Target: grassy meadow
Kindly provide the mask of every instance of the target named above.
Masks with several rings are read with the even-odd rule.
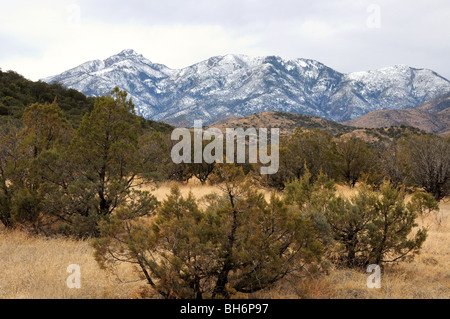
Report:
[[[0,298],[26,299],[103,299],[152,298],[157,297],[138,276],[133,266],[127,264],[113,272],[100,269],[93,256],[93,249],[87,240],[79,241],[63,238],[51,238],[37,237],[20,230],[7,231],[0,227]],[[362,271],[347,269],[331,269],[329,273],[313,280],[300,280],[293,278],[285,278],[269,290],[262,291],[248,296],[250,298],[286,299],[299,298],[340,298],[427,299],[450,299],[450,199],[441,201],[439,216],[431,215],[417,221],[429,226],[429,235],[420,254],[412,260],[386,265],[381,278],[381,289],[370,289],[365,285],[369,274]],[[179,185],[184,196],[191,192],[197,199],[212,192],[220,192],[216,187],[194,182]],[[68,289],[66,282],[71,273],[67,273],[67,267],[72,264],[80,265],[81,272],[81,289]],[[163,200],[170,191],[171,183],[165,183],[155,188],[147,187],[159,200]],[[338,193],[349,196],[357,190],[344,186],[338,186]],[[265,191],[268,199],[271,192]],[[437,217],[441,220],[439,224]]]

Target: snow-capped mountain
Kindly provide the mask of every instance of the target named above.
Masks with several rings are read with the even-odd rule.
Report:
[[[107,94],[116,86],[129,92],[136,106],[136,112],[144,117],[177,125],[192,125],[195,119],[201,119],[207,124],[229,115],[242,116],[272,110],[316,116],[340,122],[356,118],[375,110],[413,108],[450,91],[450,81],[430,70],[399,65],[373,71],[344,74],[336,71],[317,61],[306,59],[285,60],[276,56],[252,57],[241,55],[216,56],[186,68],[177,70],[150,61],[132,50],[126,50],[105,60],[90,61],[56,76],[45,78],[45,82],[59,82],[68,87],[76,89],[91,97]]]

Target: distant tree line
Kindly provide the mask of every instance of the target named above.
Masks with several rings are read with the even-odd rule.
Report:
[[[288,183],[303,176],[306,170],[310,171],[312,183],[321,172],[338,182],[354,187],[359,181],[377,189],[386,181],[399,188],[404,186],[410,189],[421,189],[431,194],[439,201],[450,194],[450,139],[415,131],[411,132],[406,128],[399,130],[390,130],[393,139],[384,144],[370,144],[357,137],[350,135],[334,137],[321,130],[307,130],[299,128],[291,135],[280,140],[280,167],[278,173],[272,175],[260,176],[258,172],[258,165],[240,164],[246,174],[255,174],[259,182],[264,186],[282,191]],[[168,174],[168,178],[182,182],[186,182],[195,177],[205,184],[212,175],[217,164],[183,164],[173,165]]]
[[[280,169],[277,174],[263,178],[266,185],[282,190],[288,182],[303,175],[307,168],[313,181],[321,171],[338,182],[347,184],[353,187],[360,181],[378,189],[386,180],[396,187],[418,188],[430,193],[439,201],[450,193],[450,139],[441,137],[431,134],[417,134],[410,133],[398,139],[383,147],[373,147],[357,137],[340,138],[334,139],[326,133],[319,130],[308,131],[299,129],[292,135],[281,142],[280,157]]]

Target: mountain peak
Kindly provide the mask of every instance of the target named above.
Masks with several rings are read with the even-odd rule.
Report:
[[[147,63],[152,63],[143,57],[145,56],[138,54],[138,53],[132,49],[127,49],[123,50],[119,53],[110,57],[105,60],[104,59],[105,67],[109,67],[118,63],[129,60],[132,61],[128,63],[136,63],[134,62],[142,63],[140,62]]]
[[[132,49],[126,49],[122,50],[119,54],[116,55],[123,56],[127,56],[125,57],[132,56],[141,56],[141,55],[137,53],[137,52]]]

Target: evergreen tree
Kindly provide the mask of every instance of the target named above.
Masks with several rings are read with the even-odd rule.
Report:
[[[364,173],[368,174],[374,166],[374,152],[368,148],[365,142],[355,137],[350,138],[337,143],[337,149],[340,159],[339,170],[344,181],[346,183],[354,187],[355,185]]]
[[[46,222],[42,210],[45,193],[42,188],[46,181],[45,176],[41,174],[41,165],[51,165],[45,161],[49,153],[55,152],[67,146],[72,135],[72,130],[59,106],[55,102],[51,104],[34,104],[26,109],[22,119],[23,129],[17,129],[12,126],[7,135],[3,135],[2,146],[2,154],[1,167],[3,192],[1,196],[3,223],[10,226],[14,223],[20,223],[30,225],[36,232],[40,231]]]
[[[135,196],[134,188],[142,182],[137,178],[143,171],[144,166],[150,163],[149,157],[142,156],[151,154],[140,149],[139,140],[140,121],[134,116],[134,106],[131,100],[127,100],[127,93],[116,88],[111,92],[111,96],[103,96],[97,100],[91,113],[85,115],[66,153],[65,160],[71,163],[70,173],[67,177],[66,186],[54,188],[54,196],[50,197],[51,203],[59,217],[63,218],[72,230],[80,235],[98,235],[97,226],[100,220],[106,219],[119,207]],[[65,196],[58,196],[62,191]]]
[[[265,178],[268,185],[282,190],[286,184],[302,177],[305,172],[305,168],[308,169],[311,179],[314,181],[321,172],[331,177],[336,175],[338,160],[338,155],[336,151],[336,144],[327,133],[319,130],[303,130],[299,128],[292,135],[282,140],[280,144],[280,167],[277,174],[269,175]]]
[[[439,204],[436,200],[433,195],[420,191],[416,191],[413,195],[411,201],[406,205],[410,211],[417,211],[422,219],[422,223],[425,216],[430,215],[432,211],[439,212],[440,209]]]
[[[95,241],[96,258],[103,267],[122,261],[138,264],[145,279],[163,298],[230,298],[239,293],[252,293],[269,287],[289,274],[304,274],[305,269],[319,262],[322,251],[321,246],[315,237],[315,230],[310,221],[301,217],[297,210],[288,208],[282,200],[273,195],[269,204],[265,199],[264,195],[250,188],[246,182],[242,169],[230,164],[220,165],[215,175],[224,193],[224,197],[208,196],[206,209],[201,209],[191,194],[184,199],[176,187],[157,211],[156,219],[149,226],[149,221],[141,218],[133,218],[128,214],[118,214],[112,217],[110,222],[101,222],[101,238]]]
[[[350,267],[361,265],[379,264],[396,261],[418,252],[427,237],[427,232],[425,228],[418,229],[413,237],[411,236],[412,230],[417,227],[416,220],[418,216],[415,208],[411,206],[407,208],[405,204],[404,192],[387,183],[382,187],[380,192],[372,192],[364,189],[349,200],[341,197],[335,198],[330,202],[326,217],[336,241],[344,247],[346,265]]]

